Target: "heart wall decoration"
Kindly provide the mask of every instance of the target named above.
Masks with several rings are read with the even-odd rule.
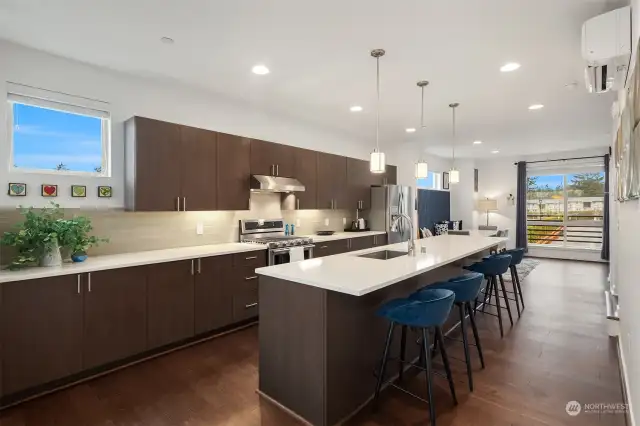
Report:
[[[24,183],[9,183],[8,186],[8,195],[11,196],[26,196],[27,192],[27,185]]]
[[[41,188],[41,195],[44,197],[57,197],[58,193],[58,185],[43,184]]]

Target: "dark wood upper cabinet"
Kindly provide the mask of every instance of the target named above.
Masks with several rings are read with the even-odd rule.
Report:
[[[349,200],[347,184],[347,158],[342,156],[318,152],[317,157],[317,209],[345,209],[350,208],[348,200]]]
[[[180,163],[181,175],[181,191],[182,201],[181,208],[185,211],[209,211],[217,209],[217,147],[216,132],[181,125],[181,159]]]
[[[75,274],[41,279],[9,282],[2,284],[2,298],[3,304],[0,314],[2,327],[3,371],[3,390],[6,395],[71,375],[82,370],[83,299],[80,276]]]
[[[295,193],[296,201],[295,209],[301,210],[306,209],[317,209],[318,204],[317,193],[317,160],[318,152],[300,148],[295,148],[295,157],[294,175],[305,187],[305,191]]]
[[[371,201],[371,196],[372,174],[370,171],[369,162],[351,158],[347,158],[348,184],[349,197],[347,209],[358,209],[365,210],[370,209]]]
[[[228,270],[232,269],[232,255],[196,259],[195,292],[194,304],[195,308],[195,334],[205,333],[229,325],[233,323],[233,288],[234,282],[228,279]]]
[[[190,260],[150,265],[148,268],[147,305],[148,349],[153,349],[169,344],[178,342],[194,335],[194,284],[195,264]]]
[[[180,125],[141,117],[134,117],[125,124],[126,136],[125,159],[125,178],[126,184],[125,197],[127,210],[144,211],[177,211],[179,200],[181,196],[181,172],[180,161],[181,155],[180,132]]]
[[[250,139],[223,133],[218,133],[217,140],[217,210],[249,210],[251,168],[250,159]]]
[[[146,321],[147,313],[147,296],[146,292],[147,280],[147,267],[134,267],[101,271],[83,274],[84,312],[83,352],[83,368],[88,369],[126,358],[145,351],[147,347],[147,325]]]
[[[251,139],[251,174],[256,175],[261,175],[287,177],[296,177],[294,168],[295,160],[295,148],[291,146],[287,145],[263,141],[256,139]]]
[[[385,173],[379,174],[372,174],[372,185],[378,185],[376,186],[385,185],[397,185],[397,166],[387,164],[386,167]]]

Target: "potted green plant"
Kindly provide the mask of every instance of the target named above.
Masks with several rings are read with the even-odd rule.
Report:
[[[27,208],[22,208],[21,213],[24,217],[24,221],[16,226],[14,231],[6,232],[0,239],[0,244],[15,247],[16,253],[8,268],[14,270],[29,266],[58,266],[62,264],[61,247],[69,251],[73,254],[83,252],[86,256],[86,250],[90,247],[106,240],[106,239],[88,235],[92,228],[90,219],[81,216],[70,219],[64,219],[64,213],[58,204],[51,203],[51,207],[41,209]]]
[[[93,229],[90,218],[82,216],[77,216],[71,219],[65,219],[61,225],[61,232],[60,245],[69,251],[72,262],[81,262],[87,259],[87,252],[90,247],[98,245],[103,242],[108,242],[108,239],[89,235]]]

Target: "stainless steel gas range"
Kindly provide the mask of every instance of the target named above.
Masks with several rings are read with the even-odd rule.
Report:
[[[290,252],[293,247],[301,247],[304,252],[304,259],[309,259],[313,258],[313,250],[314,246],[312,238],[285,235],[285,227],[283,219],[272,219],[268,220],[258,219],[252,219],[248,220],[240,220],[239,233],[240,231],[240,242],[266,245],[268,250],[268,265],[271,266],[290,262]]]

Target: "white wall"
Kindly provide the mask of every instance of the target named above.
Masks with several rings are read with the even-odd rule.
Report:
[[[370,146],[360,141],[285,117],[274,116],[254,109],[249,105],[237,104],[209,93],[165,81],[145,79],[77,62],[6,42],[0,41],[0,116],[7,117],[6,82],[12,82],[109,102],[112,116],[112,178],[95,178],[17,173],[8,173],[9,146],[5,129],[0,129],[0,162],[0,207],[14,207],[19,204],[28,205],[44,205],[50,200],[40,197],[40,184],[46,183],[59,185],[59,196],[54,200],[66,207],[113,208],[124,207],[124,121],[135,115],[139,115],[239,135],[258,138],[367,160]],[[29,195],[25,197],[8,197],[6,187],[7,182],[24,182],[28,184]],[[69,194],[71,184],[87,185],[88,197],[84,199],[72,199]],[[98,199],[95,194],[97,185],[111,185],[114,189],[113,199]]]
[[[451,220],[463,220],[463,228],[468,229],[477,229],[478,223],[478,215],[475,210],[476,200],[479,194],[474,191],[474,175],[475,161],[471,159],[457,159],[454,166],[460,171],[460,183],[450,185],[451,199]]]

